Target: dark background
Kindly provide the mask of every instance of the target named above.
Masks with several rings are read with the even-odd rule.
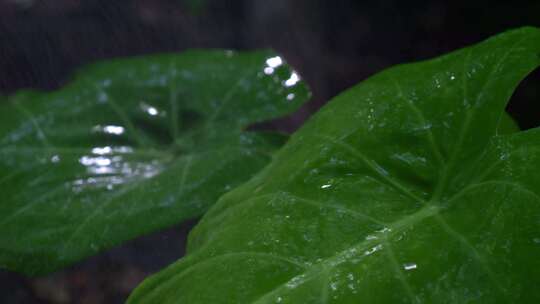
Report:
[[[227,48],[245,50],[260,48],[273,48],[282,54],[302,75],[314,93],[312,101],[290,118],[280,120],[272,125],[283,130],[294,130],[312,113],[333,96],[377,71],[395,64],[426,59],[477,42],[501,31],[525,25],[540,26],[540,1],[486,1],[482,0],[430,1],[413,1],[261,0],[0,0],[0,94],[8,95],[21,88],[55,89],[65,83],[73,70],[81,65],[105,58],[164,52],[175,52],[190,48]],[[76,265],[67,270],[43,278],[27,279],[12,273],[0,272],[0,303],[121,303],[129,293],[143,278],[180,257],[183,253],[186,233],[195,224],[195,220],[156,234],[144,237]],[[536,71],[523,82],[512,99],[508,110],[524,129],[540,125],[540,72]]]

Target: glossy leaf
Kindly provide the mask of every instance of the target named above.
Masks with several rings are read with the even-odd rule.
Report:
[[[272,152],[284,142],[284,136],[244,131],[251,124],[284,115],[296,109],[306,100],[308,92],[296,73],[286,66],[280,57],[269,52],[237,54],[229,51],[191,51],[178,55],[162,55],[117,60],[93,65],[82,70],[73,82],[58,91],[44,93],[27,91],[11,97],[8,103],[0,105],[0,185],[1,189],[0,220],[0,267],[29,274],[46,273],[129,239],[201,215],[222,194],[246,180],[269,162]]]
[[[297,132],[266,168],[247,183],[227,194],[208,212],[191,234],[188,256],[143,283],[132,295],[129,303],[305,303],[540,303],[540,159],[540,129],[512,133],[507,121],[501,124],[506,104],[520,80],[540,64],[540,30],[526,28],[502,34],[478,44],[429,61],[398,66],[379,73],[334,99]]]

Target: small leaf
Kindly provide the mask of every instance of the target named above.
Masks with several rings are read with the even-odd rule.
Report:
[[[302,83],[286,83],[294,74],[277,55],[267,52],[238,54],[227,51],[191,51],[178,55],[161,55],[118,60],[92,65],[80,71],[74,81],[61,90],[45,93],[29,91],[19,93],[0,106],[0,184],[2,191],[0,209],[0,267],[30,275],[50,272],[123,241],[200,215],[224,193],[240,184],[269,162],[272,152],[283,143],[283,136],[244,131],[250,124],[278,117],[294,111],[307,99],[308,91]]]
[[[540,170],[540,129],[513,133],[508,121],[501,122],[506,104],[520,80],[540,64],[540,31],[532,27],[504,33],[478,44],[429,61],[397,66],[376,75],[334,99],[297,132],[267,167],[247,183],[227,194],[207,213],[191,234],[187,256],[143,283],[131,296],[130,303],[340,303],[539,303],[540,297]]]

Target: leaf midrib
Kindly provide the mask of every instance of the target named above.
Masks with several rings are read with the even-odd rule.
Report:
[[[363,254],[363,256],[368,256],[364,251],[381,242],[379,238],[375,238],[373,239],[364,239],[348,248],[322,260],[320,263],[311,265],[310,269],[303,273],[297,275],[280,285],[274,288],[270,291],[252,302],[254,304],[264,303],[289,284],[299,282],[295,282],[299,278],[308,279],[307,275],[315,276],[329,268],[337,266],[343,263],[348,262],[350,258],[357,256],[359,254]],[[386,238],[393,236],[422,221],[436,215],[441,211],[439,207],[432,205],[427,205],[418,211],[393,223],[387,227],[388,231],[384,236]]]

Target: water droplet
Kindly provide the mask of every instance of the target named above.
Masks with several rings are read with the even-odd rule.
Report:
[[[284,84],[286,87],[290,87],[294,86],[300,81],[300,77],[296,72],[292,72],[290,78],[285,81]]]
[[[441,84],[439,80],[440,79],[435,79],[435,86],[437,89],[441,88]]]
[[[296,288],[297,287],[304,282],[306,275],[304,274],[292,278],[289,282],[288,281],[285,285],[287,288],[292,289]]]
[[[413,263],[407,263],[403,265],[404,270],[408,270],[406,271],[417,269],[417,264]]]
[[[102,132],[107,134],[116,135],[121,135],[125,132],[125,128],[121,126],[111,125],[104,126],[98,125],[96,127],[95,125],[92,129],[93,132]]]
[[[291,94],[288,94],[286,98],[287,98],[288,101],[292,101],[295,97],[295,94],[293,93],[289,93]]]
[[[364,255],[369,256],[367,255],[371,255],[376,252],[382,249],[382,245],[380,244],[376,246],[371,248],[371,249],[366,250],[364,253]]]
[[[84,156],[79,159],[80,163],[84,165],[85,166],[94,166],[92,165],[101,166],[109,166],[112,162],[110,158],[102,157],[96,157]]]
[[[326,185],[322,185],[321,188],[322,189],[327,189],[333,186],[330,184],[324,184]]]
[[[51,158],[51,162],[54,163],[58,163],[60,160],[60,156],[58,155],[53,155]]]
[[[392,231],[392,229],[387,227],[384,227],[383,229],[376,231],[379,233],[387,233]]]
[[[269,67],[265,67],[264,69],[264,73],[267,75],[272,75],[274,72],[275,71],[274,68]]]
[[[102,147],[95,147],[91,149],[92,154],[101,155],[106,155],[116,153],[124,154],[133,153],[133,148],[132,148],[128,146],[121,146],[115,147],[106,146]]]
[[[144,102],[141,102],[140,107],[142,110],[143,111],[147,113],[148,115],[153,116],[157,116],[159,113],[158,109]]]
[[[283,64],[283,60],[280,56],[277,56],[269,58],[266,60],[266,64],[271,68],[276,68],[282,65]]]
[[[282,297],[277,297],[276,299],[276,303],[281,303],[282,301]]]
[[[96,147],[92,149],[92,153],[95,154],[100,155],[104,155],[112,153],[112,148],[110,146],[107,146],[103,147]]]
[[[539,244],[540,244],[540,238],[534,238],[533,241],[534,243]]]

